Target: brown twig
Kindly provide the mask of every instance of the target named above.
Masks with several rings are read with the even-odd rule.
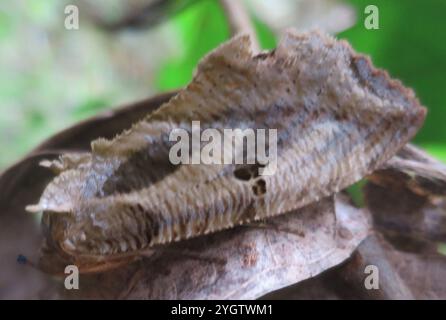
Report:
[[[226,13],[230,27],[231,33],[233,35],[239,34],[241,33],[250,35],[251,41],[251,46],[254,53],[261,51],[260,47],[255,29],[252,23],[248,13],[242,2],[239,0],[220,0],[221,4]]]

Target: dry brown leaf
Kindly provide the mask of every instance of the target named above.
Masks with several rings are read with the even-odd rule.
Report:
[[[408,144],[398,152],[399,153],[370,176],[370,180],[376,184],[395,189],[407,188],[413,193],[422,196],[446,196],[446,165],[432,157],[422,150],[413,145]]]
[[[162,247],[157,255],[124,268],[99,275],[81,277],[85,289],[75,292],[73,297],[82,298],[173,299],[255,299],[269,292],[318,275],[321,272],[344,261],[368,233],[368,223],[367,216],[363,210],[355,209],[341,200],[336,201],[336,216],[332,198],[327,198],[319,203],[311,205],[297,212],[278,217],[256,226],[238,227],[231,230]]]
[[[401,251],[389,246],[386,252],[389,260],[402,279],[410,289],[415,299],[446,299],[446,256],[436,253],[423,252],[415,253]]]
[[[410,251],[425,251],[429,246],[436,252],[436,241],[446,241],[446,166],[428,155],[424,151],[409,145],[404,148],[380,170],[376,171],[371,177],[371,182],[366,185],[365,190],[366,203],[373,215],[375,227],[387,237],[392,239],[392,243]]]
[[[271,299],[328,299],[332,300],[349,299],[413,299],[414,297],[408,286],[397,271],[396,267],[388,260],[387,252],[383,247],[381,238],[371,235],[361,243],[355,252],[350,258],[340,265],[326,271],[316,278],[307,280],[282,290],[268,294],[262,298]],[[367,274],[365,273],[366,267],[371,265],[376,266],[379,271],[379,289],[366,289],[365,282]]]
[[[427,249],[426,246],[431,246],[432,250],[436,251],[436,241],[446,241],[446,199],[442,198],[433,199],[416,194],[405,188],[385,187],[369,183],[365,188],[366,199],[367,205],[372,214],[375,228],[388,238],[402,250],[413,251],[423,251]]]
[[[365,187],[366,204],[372,215],[376,235],[368,238],[359,246],[354,255],[343,264],[325,272],[315,279],[310,279],[280,291],[269,294],[265,298],[309,299],[446,299],[446,256],[438,252],[438,242],[446,240],[446,201],[444,197],[446,190],[446,167],[413,145],[406,145],[399,153],[371,176],[371,181]],[[375,265],[379,267],[380,279],[380,290],[366,290],[363,283],[365,278],[364,269],[366,265]]]
[[[431,157],[421,150],[413,146],[405,146],[384,168],[373,175],[370,183],[366,184],[365,191],[366,203],[372,215],[375,229],[381,233],[387,241],[381,240],[382,245],[385,249],[386,257],[417,299],[446,299],[446,257],[438,251],[439,242],[446,242],[446,166]]]

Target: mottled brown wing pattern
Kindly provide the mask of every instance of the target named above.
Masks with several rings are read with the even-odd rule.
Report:
[[[425,117],[425,109],[420,106],[412,91],[403,87],[398,81],[391,80],[385,72],[373,68],[369,59],[355,53],[348,44],[317,32],[301,33],[288,31],[275,50],[255,56],[250,53],[248,36],[236,37],[213,51],[201,61],[191,83],[170,101],[125,132],[111,140],[93,140],[91,155],[77,162],[66,159],[52,165],[63,171],[46,187],[39,203],[29,209],[44,212],[48,250],[54,249],[66,258],[80,262],[88,260],[88,266],[128,258],[157,245],[201,235],[251,221],[278,215],[304,206],[341,190],[375,170],[401,148],[419,129]],[[277,171],[272,175],[258,176],[257,164],[242,166],[231,164],[171,164],[168,155],[173,143],[168,140],[169,133],[177,127],[191,132],[191,121],[200,121],[201,129],[214,128],[221,132],[227,128],[277,129]]]

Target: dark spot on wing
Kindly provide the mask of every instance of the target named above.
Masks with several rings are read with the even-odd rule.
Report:
[[[146,149],[142,149],[137,151],[130,156],[127,161],[123,162],[110,178],[104,183],[102,196],[106,196],[121,193],[126,193],[139,190],[147,187],[163,179],[177,170],[180,166],[172,164],[169,160],[168,155],[169,151],[167,147],[163,147],[151,146],[150,152]]]
[[[266,192],[266,184],[265,180],[261,178],[256,181],[252,188],[255,195],[258,196],[264,195]]]

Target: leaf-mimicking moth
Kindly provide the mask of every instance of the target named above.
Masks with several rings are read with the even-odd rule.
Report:
[[[285,213],[304,206],[346,188],[381,166],[414,136],[424,121],[426,110],[420,105],[413,92],[398,81],[390,79],[386,72],[374,68],[368,58],[355,53],[347,43],[317,32],[299,33],[288,30],[275,50],[255,55],[251,54],[249,36],[238,36],[214,50],[199,63],[192,82],[167,103],[112,140],[99,139],[93,142],[90,154],[67,154],[49,165],[60,172],[44,191],[38,204],[27,207],[29,211],[43,212],[42,223],[46,238],[40,263],[44,270],[55,273],[60,271],[56,258],[67,264],[76,264],[82,272],[101,271],[124,264],[160,245],[225,229],[237,225]],[[201,129],[250,128],[277,129],[277,169],[273,175],[257,175],[258,164],[171,164],[168,153],[173,143],[167,138],[173,129],[182,128],[190,132],[192,121],[200,121]]]

